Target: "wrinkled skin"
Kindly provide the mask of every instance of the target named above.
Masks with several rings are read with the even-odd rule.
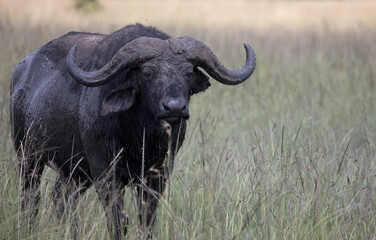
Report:
[[[79,197],[93,184],[106,212],[110,234],[114,239],[119,239],[126,234],[127,219],[123,209],[124,186],[133,186],[137,188],[140,225],[146,236],[151,236],[151,230],[154,225],[158,199],[164,190],[168,174],[172,169],[174,156],[183,143],[186,129],[186,121],[189,117],[189,102],[191,95],[204,91],[210,86],[208,79],[194,64],[172,47],[163,49],[159,55],[120,71],[111,81],[101,86],[93,87],[84,86],[72,77],[67,67],[66,56],[74,44],[78,44],[76,56],[78,67],[86,71],[96,71],[108,63],[118,50],[129,42],[142,36],[169,40],[169,36],[151,27],[145,27],[139,24],[126,27],[110,35],[82,33],[70,33],[47,44],[24,59],[15,69],[11,83],[11,111],[12,131],[15,147],[22,159],[20,166],[22,189],[22,204],[25,209],[28,204],[36,205],[39,198],[39,187],[41,175],[46,165],[52,167],[58,174],[53,193],[54,207],[59,217],[65,217],[62,201],[66,201],[69,210],[73,212]],[[74,222],[73,226],[75,239],[78,226]],[[172,149],[168,155],[169,140]]]

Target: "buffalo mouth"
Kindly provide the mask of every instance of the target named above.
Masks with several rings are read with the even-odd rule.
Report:
[[[183,121],[188,119],[190,117],[188,116],[179,116],[181,117],[175,116],[165,116],[163,117],[158,117],[159,120],[162,121],[164,120],[165,121],[172,125],[180,124]]]

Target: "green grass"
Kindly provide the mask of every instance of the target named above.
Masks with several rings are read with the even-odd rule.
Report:
[[[191,117],[185,142],[177,157],[169,188],[170,196],[166,193],[161,200],[154,236],[157,239],[376,239],[376,161],[376,30],[366,28],[344,31],[321,30],[287,31],[278,28],[265,31],[238,29],[214,29],[194,28],[178,29],[168,26],[164,30],[174,36],[191,35],[206,42],[225,64],[233,68],[239,68],[245,60],[241,42],[249,42],[257,54],[257,67],[253,76],[242,85],[231,87],[212,82],[212,86],[204,93],[193,98],[191,102]],[[0,239],[70,239],[70,224],[57,221],[52,212],[51,190],[56,176],[51,169],[45,172],[42,187],[42,199],[39,213],[29,232],[24,224],[26,213],[20,210],[18,163],[10,139],[9,106],[9,82],[13,69],[20,60],[50,40],[59,36],[72,29],[66,26],[16,24],[6,18],[0,18]],[[105,214],[95,192],[92,188],[83,198],[78,209],[78,220],[80,227],[80,239],[108,239]],[[126,191],[125,204],[130,217],[129,239],[138,239],[135,211],[136,205],[132,190]],[[91,31],[108,32],[111,27],[98,29],[93,26],[85,29]]]

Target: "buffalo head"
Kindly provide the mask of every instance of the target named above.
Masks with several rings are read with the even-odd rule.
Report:
[[[235,71],[225,68],[211,50],[203,43],[190,37],[186,37],[163,40],[158,38],[140,37],[123,46],[107,64],[97,71],[87,72],[79,68],[75,57],[77,44],[72,47],[67,57],[68,69],[73,78],[85,86],[94,87],[104,85],[126,70],[132,74],[124,83],[109,94],[103,99],[101,114],[105,115],[112,112],[118,112],[126,110],[133,106],[138,95],[140,100],[146,107],[155,119],[164,119],[171,123],[178,123],[182,119],[189,119],[189,97],[210,87],[209,78],[197,68],[200,67],[216,80],[227,85],[235,85],[244,81],[253,73],[256,63],[255,55],[252,49],[248,44],[244,44],[246,52],[246,64],[240,69]]]

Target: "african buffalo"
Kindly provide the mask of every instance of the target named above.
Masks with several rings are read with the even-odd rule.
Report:
[[[123,197],[125,185],[137,187],[139,214],[141,229],[150,234],[154,223],[158,200],[164,190],[168,174],[172,169],[174,156],[183,143],[186,130],[186,121],[189,117],[189,101],[191,96],[205,90],[210,86],[209,78],[197,68],[202,68],[214,79],[226,85],[235,85],[243,82],[253,73],[256,63],[255,55],[249,44],[244,44],[247,59],[244,66],[238,70],[230,70],[224,67],[210,49],[203,43],[190,37],[171,38],[166,34],[154,28],[138,24],[125,27],[109,35],[77,32],[71,32],[48,43],[21,61],[15,69],[11,81],[11,111],[12,133],[15,147],[21,159],[20,169],[22,190],[22,205],[31,204],[37,206],[41,176],[46,164],[59,173],[53,191],[54,206],[59,216],[64,216],[64,200],[71,210],[75,208],[77,199],[93,184],[106,212],[109,231],[113,238],[119,239],[126,234],[127,219],[123,211]]]

